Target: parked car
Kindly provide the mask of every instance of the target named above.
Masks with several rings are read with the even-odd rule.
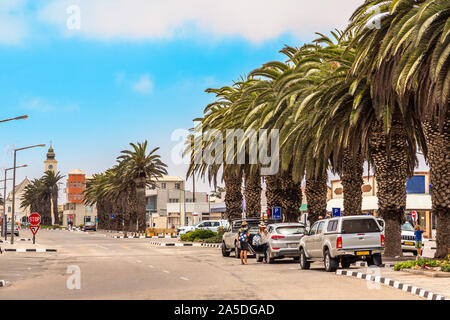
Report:
[[[87,231],[90,230],[96,231],[96,223],[94,222],[86,222],[83,227],[83,231]]]
[[[340,263],[343,268],[348,268],[350,264],[360,260],[365,260],[368,265],[382,265],[382,260],[381,255],[384,250],[384,235],[380,226],[374,217],[370,216],[346,216],[320,220],[312,225],[308,235],[301,238],[299,247],[300,261],[300,265],[302,269],[309,269],[311,262],[323,261],[326,272],[331,272],[336,270]]]
[[[297,262],[299,258],[299,250],[298,250],[301,238],[307,233],[304,225],[300,223],[277,223],[275,224],[269,224],[267,227],[270,237],[268,245],[267,255],[269,263],[273,263],[276,259],[289,258],[293,258]],[[256,257],[260,263],[263,259],[263,255],[258,253],[257,252]]]
[[[194,231],[199,229],[210,230],[216,232],[218,231],[219,227],[228,228],[229,228],[229,222],[226,220],[206,220],[198,223],[192,226],[184,226],[179,228],[179,235],[185,234],[188,232]]]
[[[19,236],[19,228],[17,223],[16,222],[14,230],[14,234],[15,236]],[[9,223],[7,225],[7,234],[11,234],[12,232],[12,225],[13,224]]]
[[[253,236],[257,234],[259,230],[260,219],[241,219],[232,221],[232,226],[224,234],[222,238],[222,255],[225,257],[229,256],[233,250],[236,258],[240,258],[240,246],[239,241],[237,241],[239,229],[240,229],[243,221],[245,221],[248,223],[250,236],[248,240],[249,244],[249,250],[250,250],[249,254],[256,254],[251,245]]]
[[[401,236],[402,238],[402,252],[411,252],[416,256],[418,255],[417,250],[415,247],[415,239],[414,228],[411,223],[407,221],[402,226]]]

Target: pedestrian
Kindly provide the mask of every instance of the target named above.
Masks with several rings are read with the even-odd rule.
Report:
[[[240,254],[241,264],[248,264],[247,260],[248,248],[249,231],[248,227],[248,223],[245,221],[243,221],[239,230],[238,235],[238,239],[240,246],[241,249]]]
[[[260,239],[260,244],[262,248],[264,255],[263,263],[267,263],[267,252],[270,235],[265,224],[262,221],[259,226],[259,234],[261,241]]]
[[[422,257],[422,235],[424,232],[425,231],[421,230],[421,226],[418,224],[416,224],[414,228],[415,240],[415,247],[417,250],[417,259],[419,259],[419,257]]]
[[[323,216],[321,215],[319,215],[318,220],[323,220]]]

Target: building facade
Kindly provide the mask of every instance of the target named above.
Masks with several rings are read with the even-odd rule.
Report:
[[[66,202],[63,209],[63,225],[67,226],[70,220],[74,226],[84,225],[87,222],[97,222],[97,210],[95,205],[91,206],[84,204],[84,192],[86,188],[86,181],[92,177],[87,177],[83,171],[79,169],[75,169],[68,174],[68,177],[65,190],[66,196]]]
[[[26,221],[26,217],[30,214],[30,207],[22,208],[21,205],[23,198],[23,194],[25,187],[31,183],[29,179],[25,178],[21,183],[15,186],[15,210],[14,217],[16,222],[22,221],[22,222]],[[5,202],[6,217],[7,221],[10,221],[12,216],[12,206],[13,208],[12,196],[13,192],[11,191],[8,195]]]
[[[51,143],[46,156],[46,160],[44,162],[44,172],[49,171],[56,173],[58,172],[57,169],[58,162],[55,158],[55,156],[56,156],[53,148]]]

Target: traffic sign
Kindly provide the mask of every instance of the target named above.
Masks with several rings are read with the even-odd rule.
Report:
[[[335,217],[341,216],[341,209],[339,208],[332,208],[332,216]]]
[[[272,210],[272,218],[275,219],[281,219],[281,207],[273,207]]]
[[[29,225],[29,227],[31,230],[33,234],[33,236],[35,236],[40,227],[41,226],[35,226]]]
[[[114,214],[110,214],[110,218],[113,219],[115,218],[115,215]]]
[[[41,221],[41,216],[37,213],[32,213],[29,217],[28,219],[29,223],[33,226],[39,226]]]
[[[412,218],[415,219],[416,219],[416,211],[412,211]]]

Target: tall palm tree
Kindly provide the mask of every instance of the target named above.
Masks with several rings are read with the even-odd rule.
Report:
[[[30,184],[25,187],[23,195],[21,204],[21,208],[25,208],[29,207],[31,212],[36,212],[40,214],[42,218],[42,225],[48,226],[52,225],[51,206],[52,191],[45,183],[44,178],[32,180]]]
[[[64,178],[59,171],[57,174],[52,171],[46,171],[42,179],[45,186],[49,189],[50,197],[50,201],[51,215],[52,223],[60,224],[61,222],[59,218],[58,209],[58,182]]]
[[[145,231],[146,223],[146,204],[145,187],[168,173],[166,169],[167,165],[161,161],[160,156],[155,153],[159,150],[159,148],[155,148],[148,153],[147,152],[148,141],[142,143],[138,142],[137,144],[129,143],[133,150],[125,150],[121,151],[122,155],[117,158],[123,171],[121,172],[121,176],[129,177],[134,181],[135,185],[137,208],[137,222],[138,226],[137,231]],[[135,192],[130,192],[129,196],[133,197]]]

